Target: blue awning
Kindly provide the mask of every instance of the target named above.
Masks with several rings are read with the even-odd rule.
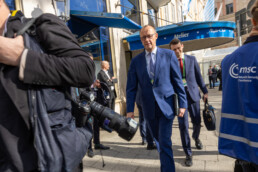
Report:
[[[141,26],[136,23],[128,18],[122,14],[116,13],[95,12],[82,11],[72,10],[70,12],[71,16],[71,20],[69,22],[69,26],[73,33],[74,33],[79,37],[96,27],[99,26],[112,27],[116,28],[135,29],[141,29]]]
[[[234,35],[235,23],[227,21],[209,21],[207,22],[188,22],[180,23],[176,25],[174,24],[156,28],[157,34],[158,32],[157,46],[164,48],[169,48],[169,44],[172,39],[177,38],[181,40],[184,44],[184,52],[208,48],[224,44],[230,42],[234,39]],[[127,37],[124,39],[129,43],[129,47],[130,51],[142,49],[145,47],[143,47],[140,39],[139,32],[134,33],[134,34]]]

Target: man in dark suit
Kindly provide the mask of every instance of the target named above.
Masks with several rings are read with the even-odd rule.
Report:
[[[209,82],[210,88],[209,86],[210,89],[214,88],[215,84],[215,80],[213,78],[212,72],[213,74],[212,70],[212,66],[209,66],[208,73],[207,75],[209,76]]]
[[[20,20],[21,12],[17,12],[14,16],[10,16],[10,11],[4,0],[0,0],[0,90],[0,172],[13,171],[23,171],[30,172],[39,170],[37,152],[34,146],[34,139],[29,116],[29,106],[27,92],[29,86],[38,85],[53,88],[56,86],[82,86],[87,87],[91,85],[93,81],[95,67],[93,62],[79,45],[73,35],[67,27],[65,23],[55,16],[50,14],[47,14],[36,20],[37,32],[37,36],[46,53],[42,53],[28,49],[24,45],[24,40],[22,36],[14,36],[16,32],[20,29],[22,24]]]
[[[202,144],[199,138],[201,126],[200,103],[201,98],[198,85],[202,91],[204,95],[204,102],[208,97],[208,91],[202,78],[199,66],[195,57],[188,55],[184,54],[183,51],[184,46],[179,39],[173,39],[170,43],[170,49],[174,51],[178,59],[178,62],[180,67],[185,90],[187,96],[188,108],[188,111],[187,110],[186,110],[183,118],[178,118],[181,140],[184,151],[186,155],[185,166],[192,166],[192,155],[190,139],[188,130],[189,126],[188,121],[188,112],[189,111],[190,117],[193,124],[193,132],[192,137],[195,141],[196,148],[201,149],[203,148]]]
[[[172,126],[173,120],[176,114],[173,104],[174,104],[173,95],[177,92],[179,99],[179,116],[183,117],[185,110],[187,106],[187,102],[177,59],[173,51],[166,49],[161,49],[156,46],[156,42],[158,35],[153,27],[148,24],[141,29],[140,34],[141,41],[145,49],[144,51],[132,59],[128,73],[127,88],[127,117],[134,117],[134,105],[138,85],[141,89],[142,106],[144,117],[155,141],[160,155],[161,169],[162,172],[175,172],[175,166],[173,157],[171,136],[172,134]]]
[[[212,69],[212,73],[213,85],[213,89],[215,86],[216,81],[217,83],[217,73],[218,71],[215,64],[214,67]]]
[[[110,66],[108,61],[102,61],[101,64],[101,68],[102,68],[99,72],[97,76],[97,77],[101,83],[102,82],[103,82],[107,84],[110,90],[110,96],[109,109],[110,107],[113,111],[115,107],[115,106],[116,90],[115,92],[114,79],[115,79],[109,71]]]

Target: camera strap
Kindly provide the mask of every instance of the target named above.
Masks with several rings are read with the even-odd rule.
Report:
[[[100,152],[102,160],[102,167],[104,168],[106,164],[105,164],[104,159],[101,148],[100,151]]]

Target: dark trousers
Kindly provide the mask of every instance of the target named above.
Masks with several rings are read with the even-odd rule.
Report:
[[[94,134],[93,131],[93,117],[91,116],[89,120],[90,120],[90,124],[88,126],[92,134]],[[92,140],[91,138],[88,149],[92,149]]]
[[[191,146],[191,142],[190,140],[188,128],[189,128],[188,117],[188,111],[191,118],[191,121],[193,125],[193,129],[192,138],[195,140],[199,138],[201,126],[200,104],[200,101],[194,102],[191,98],[188,90],[186,86],[185,90],[187,95],[188,107],[187,111],[186,109],[184,116],[181,118],[182,117],[178,117],[179,126],[181,139],[183,149],[184,149],[185,154],[190,156],[192,155]]]
[[[147,125],[149,125],[153,138],[157,141],[156,143],[159,153],[161,168],[161,172],[175,172],[175,166],[173,157],[172,144],[171,138],[172,134],[172,126],[174,117],[171,119],[166,118],[162,112],[156,102],[155,105],[155,117],[153,120],[147,121]]]
[[[215,87],[216,80],[216,76],[212,76],[213,88]]]
[[[220,91],[222,91],[222,79],[220,77],[219,81],[220,79],[219,90]]]
[[[153,145],[154,143],[153,144],[153,139],[151,135],[149,127],[146,124],[146,119],[145,121],[141,105],[137,103],[137,107],[139,112],[139,120],[140,134],[142,138],[143,141],[147,141],[148,145]]]
[[[214,88],[215,86],[215,78],[214,78],[211,76],[209,76],[209,82],[210,88]]]

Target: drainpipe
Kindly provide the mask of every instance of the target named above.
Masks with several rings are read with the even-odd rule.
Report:
[[[237,37],[238,42],[238,46],[242,46],[242,42],[240,32],[240,20],[237,20],[237,33],[238,39]]]

